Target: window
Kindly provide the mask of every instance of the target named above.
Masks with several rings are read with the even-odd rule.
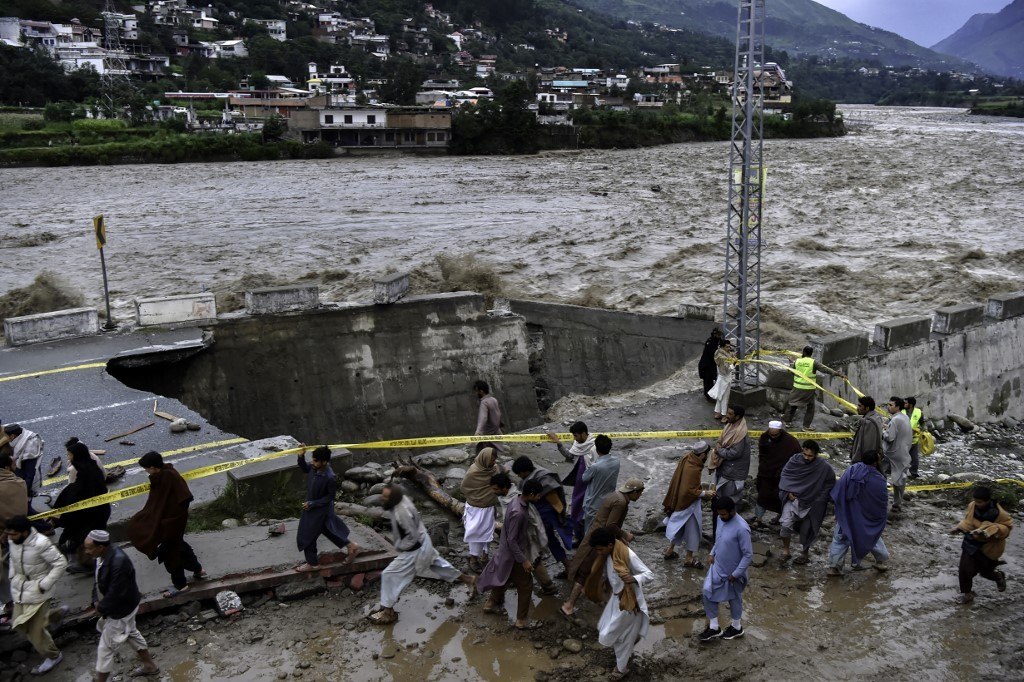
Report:
[[[368,124],[372,125],[376,123],[376,116],[374,115],[367,115],[367,124]]]
[[[385,141],[388,142],[394,142],[395,138],[395,136],[393,132],[386,132],[385,135]]]
[[[347,124],[351,124],[353,123],[353,119],[352,115],[344,115],[344,123]]]
[[[327,124],[333,124],[334,122],[334,116],[329,114],[324,116],[324,123]]]

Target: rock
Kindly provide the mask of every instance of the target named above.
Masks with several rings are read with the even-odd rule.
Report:
[[[652,512],[645,520],[643,526],[643,533],[652,533],[663,527],[664,514]]]
[[[366,514],[369,511],[367,507],[359,504],[342,502],[342,503],[335,503],[335,509],[338,513],[350,516],[354,516]]]
[[[202,611],[202,607],[198,601],[194,601],[186,604],[181,609],[182,613],[190,617],[198,615]]]
[[[768,561],[768,557],[762,554],[754,554],[751,563],[752,566],[757,568],[764,567]]]
[[[446,475],[446,479],[453,480],[460,484],[463,479],[466,475],[466,470],[462,468],[458,467],[452,467],[447,470]]]
[[[442,547],[448,547],[448,537],[450,529],[449,523],[444,521],[434,523],[427,527],[427,531],[432,543],[435,548]]]
[[[938,474],[937,478],[939,482],[944,482],[949,480],[950,476],[946,474]]]
[[[947,480],[955,482],[982,482],[991,480],[992,476],[976,472],[961,472],[963,473],[952,474]]]
[[[193,422],[186,421],[186,429],[189,431],[199,431],[202,427],[198,424]]]
[[[1001,422],[1003,426],[1009,429],[1015,429],[1019,426],[1020,422],[1012,416],[1007,415],[1002,418]]]
[[[759,541],[752,543],[752,549],[754,554],[760,554],[768,557],[772,556],[772,552],[769,544],[767,543]]]
[[[381,494],[385,486],[385,483],[379,483],[372,486],[369,490],[369,494],[374,495]]]
[[[307,669],[311,667],[311,663],[307,661],[301,661],[296,665],[300,669]]]
[[[445,607],[452,607],[455,605],[455,601],[453,597],[447,597],[444,602]]]
[[[190,636],[186,640],[186,644],[191,647],[197,646],[198,642],[195,638]]]
[[[282,671],[277,674],[277,679],[282,680],[287,679],[289,673]]]
[[[176,419],[170,423],[168,428],[171,433],[184,433],[187,429],[187,423],[185,419]]]
[[[562,643],[563,648],[572,653],[580,653],[583,649],[583,644],[581,640],[575,639],[564,639]]]
[[[211,609],[203,611],[199,614],[199,618],[204,622],[209,622],[217,619],[220,617],[216,610]]]
[[[243,607],[242,600],[238,594],[229,590],[219,591],[215,596],[215,602],[217,610],[222,616],[229,616],[242,611]]]
[[[378,470],[383,470],[383,465],[377,462],[367,462],[362,466],[373,469]]]
[[[946,417],[959,427],[963,431],[973,431],[977,426],[971,421],[960,415],[951,414]]]
[[[353,467],[344,472],[345,479],[367,484],[375,484],[383,481],[383,475],[381,471],[367,467]]]
[[[550,677],[548,673],[544,671],[539,670],[534,673],[534,678],[535,682],[547,682]]]
[[[223,528],[229,529],[238,528],[241,524],[239,519],[228,518],[223,520],[221,524]]]
[[[278,599],[283,602],[295,600],[319,594],[324,591],[324,586],[321,580],[308,580],[300,582],[292,582],[283,584],[275,588],[275,592]]]
[[[383,497],[379,494],[374,495],[370,495],[366,497],[362,500],[362,504],[367,507],[379,507],[383,506]]]
[[[656,184],[651,186],[651,191],[657,193],[662,191],[662,187]]]
[[[360,484],[353,481],[346,480],[342,480],[339,486],[342,491],[348,493],[354,493],[360,491]]]
[[[388,468],[383,470],[383,475],[385,479],[389,479],[393,476],[395,472],[394,468]]]

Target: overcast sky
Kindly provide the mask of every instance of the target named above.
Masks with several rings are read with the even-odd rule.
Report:
[[[854,20],[895,32],[924,46],[930,46],[943,39],[961,27],[973,14],[998,12],[1012,0],[815,0],[820,3],[843,13]]]

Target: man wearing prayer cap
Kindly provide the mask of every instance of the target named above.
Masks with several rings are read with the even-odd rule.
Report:
[[[575,603],[583,592],[584,587],[598,556],[595,549],[590,545],[589,539],[597,529],[604,528],[613,533],[618,540],[628,544],[634,539],[633,534],[622,529],[630,503],[638,500],[644,491],[645,485],[639,478],[631,477],[615,491],[608,494],[604,497],[584,539],[568,568],[567,577],[574,583],[568,600],[561,606],[562,614],[570,619],[575,610]]]
[[[93,590],[93,606],[100,616],[97,629],[100,634],[97,650],[96,682],[105,682],[114,670],[116,648],[126,642],[134,649],[141,663],[129,673],[131,677],[154,676],[159,675],[159,669],[149,652],[147,642],[137,628],[136,621],[141,595],[136,582],[134,566],[124,551],[111,543],[109,532],[101,530],[93,530],[88,533],[84,546],[86,554],[95,559],[97,565]]]
[[[763,519],[765,513],[770,510],[781,516],[782,506],[779,496],[779,482],[783,468],[793,455],[801,452],[801,444],[797,439],[785,430],[781,421],[770,421],[768,430],[760,436],[758,443],[758,469],[756,481],[757,501],[755,508],[755,515],[750,524],[752,529],[763,528],[767,525]]]
[[[681,544],[685,545],[686,553],[683,565],[689,568],[703,568],[702,563],[693,556],[699,548],[702,532],[702,515],[701,500],[714,498],[715,490],[706,490],[701,482],[701,476],[710,448],[706,442],[702,440],[696,442],[678,462],[663,503],[665,514],[666,534],[669,544],[664,553],[665,560],[673,560],[679,557],[674,545]]]

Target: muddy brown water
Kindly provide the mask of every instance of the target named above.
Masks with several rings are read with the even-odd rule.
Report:
[[[658,313],[673,312],[681,301],[720,305],[728,146],[724,143],[699,143],[634,150],[600,150],[529,157],[425,158],[398,156],[317,161],[0,170],[0,245],[5,246],[0,293],[29,281],[43,269],[58,272],[95,304],[101,293],[98,261],[90,230],[92,215],[105,213],[109,228],[107,258],[116,309],[129,316],[134,296],[242,289],[276,281],[322,279],[325,298],[367,300],[372,278],[391,268],[421,272],[418,285],[438,278],[437,254],[472,254],[494,271],[509,294],[561,301],[577,299],[583,293],[621,309]],[[968,116],[964,110],[843,106],[851,134],[838,140],[769,140],[763,278],[766,326],[777,335],[869,325],[881,318],[926,313],[936,306],[980,300],[994,291],[1019,289],[1024,281],[1024,202],[1020,202],[1024,121]],[[44,232],[58,237],[52,241],[29,239]]]

